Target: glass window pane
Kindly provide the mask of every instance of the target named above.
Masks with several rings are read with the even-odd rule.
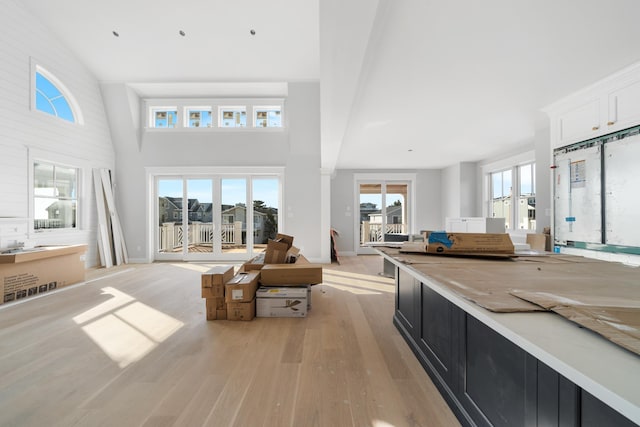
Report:
[[[534,230],[536,228],[535,217],[535,163],[519,166],[520,191],[519,198],[518,211],[517,215],[519,220],[518,229]]]
[[[247,215],[247,180],[244,178],[226,178],[221,180],[221,227],[222,249],[223,253],[246,253],[247,249],[246,244],[246,234],[248,230]],[[254,217],[258,214],[254,212]]]
[[[57,89],[58,88],[40,73],[36,71],[36,87],[43,95],[49,99],[51,99],[62,96],[61,92]]]
[[[58,117],[71,122],[74,122],[74,119],[72,111],[67,101],[64,97],[60,97],[52,100],[52,102]]]
[[[252,185],[254,217],[254,229],[253,233],[254,241],[254,252],[260,252],[265,249],[268,239],[274,239],[278,231],[278,208],[280,196],[279,193],[279,180],[276,178],[257,178],[252,180]]]
[[[38,72],[36,72],[35,105],[37,110],[53,115],[73,123],[75,119],[73,111],[67,99],[55,85],[48,79]]]
[[[50,195],[53,196],[54,180],[54,166],[50,164],[42,163],[34,163],[34,189],[51,189]],[[38,191],[39,195],[44,195]]]
[[[493,173],[491,174],[492,184],[492,194],[493,194],[492,198],[495,199],[500,198],[502,195],[502,174],[500,173]]]
[[[78,173],[77,169],[38,162],[34,162],[34,213],[34,229],[69,228],[75,228],[77,215],[77,179]]]
[[[55,185],[57,192],[57,197],[66,198],[76,198],[76,175],[77,171],[73,168],[57,167],[55,169]]]
[[[187,120],[186,127],[212,127],[212,114],[210,109],[202,108],[197,108],[191,108],[187,109],[186,114]]]
[[[492,217],[499,218],[505,218],[505,225],[507,229],[510,229],[512,225],[511,216],[511,207],[512,203],[511,199],[512,189],[512,177],[511,170],[505,170],[507,171],[496,172],[491,174],[492,196],[491,211]]]
[[[255,124],[256,127],[282,127],[281,111],[280,107],[265,107],[263,108],[258,108],[254,111],[256,111]]]
[[[38,92],[36,94],[36,109],[43,112],[53,115],[55,115],[55,110],[54,110],[52,105],[46,97],[42,93]]]
[[[511,170],[508,170],[503,172],[503,187],[502,196],[511,196],[512,192],[512,174]]]
[[[152,111],[153,121],[152,125],[156,128],[175,128],[177,120],[177,108],[171,107],[172,108],[160,109],[153,109]]]
[[[525,195],[532,194],[532,188],[533,183],[532,180],[532,164],[527,164],[529,165],[524,165],[519,168],[520,176],[520,195]]]
[[[246,107],[221,107],[220,112],[220,127],[246,127]]]
[[[361,245],[371,242],[381,242],[383,237],[382,224],[382,184],[360,184],[359,189],[359,210],[360,232],[360,239]]]
[[[394,235],[403,235],[408,233],[407,203],[408,185],[399,183],[386,182],[386,207],[385,211],[386,225],[383,237],[384,241],[390,241],[397,240]]]

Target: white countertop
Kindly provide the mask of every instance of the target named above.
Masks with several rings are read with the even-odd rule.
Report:
[[[508,339],[577,385],[634,422],[640,425],[640,357],[624,349],[589,330],[585,329],[555,313],[495,313],[487,310],[464,298],[408,265],[402,263],[382,252],[377,252],[454,304]]]

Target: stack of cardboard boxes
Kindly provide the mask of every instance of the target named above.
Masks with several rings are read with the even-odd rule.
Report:
[[[227,319],[227,310],[225,300],[225,284],[234,277],[234,270],[233,266],[217,266],[204,273],[201,275],[202,296],[205,300],[206,306],[206,316],[207,320],[220,320]]]
[[[215,267],[202,275],[202,297],[206,298],[207,320],[251,320],[255,317],[305,317],[311,306],[311,286],[322,282],[322,266],[310,263],[293,244],[293,236],[278,234],[275,240],[269,241],[265,252],[244,263],[234,277],[232,267]]]

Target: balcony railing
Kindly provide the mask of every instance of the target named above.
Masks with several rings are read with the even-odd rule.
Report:
[[[159,229],[159,252],[173,251],[184,246],[184,234],[183,225],[171,222],[162,224]],[[212,223],[208,223],[192,222],[188,227],[188,239],[189,245],[198,246],[213,246],[214,228]],[[238,221],[231,224],[222,224],[219,231],[221,238],[222,245],[242,245],[242,222]]]
[[[372,223],[364,220],[361,224],[360,237],[361,235],[361,244],[376,242],[384,242],[384,234],[406,234],[406,224],[386,224],[383,232],[382,224],[378,223]]]

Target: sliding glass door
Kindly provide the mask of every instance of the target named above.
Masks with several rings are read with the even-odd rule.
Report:
[[[185,176],[155,176],[155,260],[209,260],[246,259],[265,249],[268,238],[273,238],[278,229],[280,198],[280,177],[210,175],[193,177]]]

